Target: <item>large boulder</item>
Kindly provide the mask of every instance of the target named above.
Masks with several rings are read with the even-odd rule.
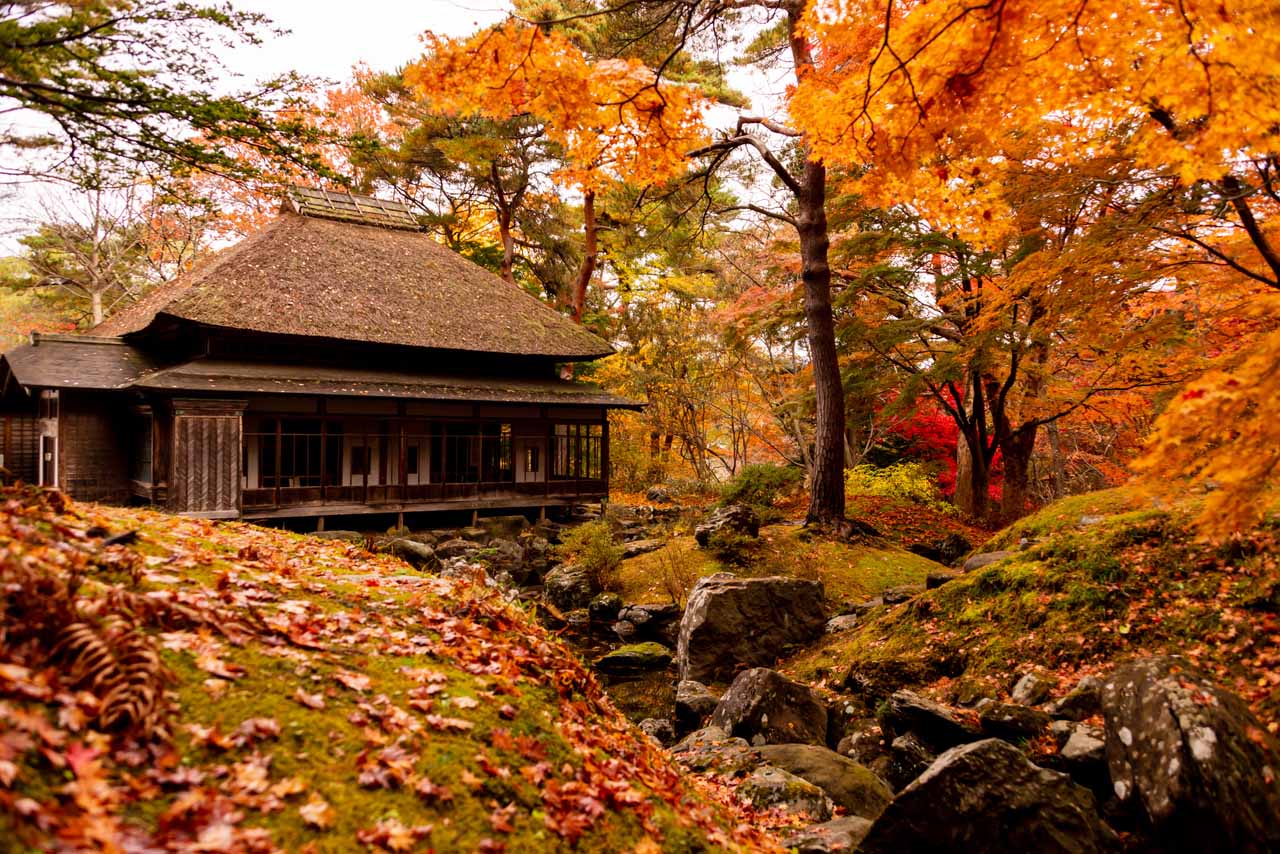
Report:
[[[746,579],[720,573],[698,580],[691,592],[679,629],[677,660],[681,678],[709,682],[729,678],[740,665],[771,666],[788,648],[813,641],[823,634],[826,621],[822,608],[823,589],[820,582],[779,576]]]
[[[887,784],[867,768],[825,747],[809,744],[771,744],[759,748],[759,753],[765,762],[804,779],[823,790],[837,807],[842,807],[851,814],[869,819],[878,817],[894,796]]]
[[[1080,853],[1118,850],[1118,839],[1098,817],[1094,796],[1066,775],[1034,766],[1018,749],[1000,739],[988,739],[948,750],[898,795],[874,824],[858,850],[864,854],[946,851],[950,854],[1009,854],[1067,852]]]
[[[894,791],[900,791],[920,776],[937,759],[936,754],[912,732],[893,738],[885,757],[877,760],[870,766],[887,781]]]
[[[675,762],[688,770],[700,773],[712,773],[724,776],[734,776],[756,766],[759,762],[759,756],[748,744],[745,739],[731,736],[721,727],[709,726],[689,734],[670,749],[670,753]]]
[[[1048,729],[1052,720],[1047,713],[1026,706],[1004,703],[992,703],[985,706],[980,713],[979,724],[984,734],[1013,741],[1031,739],[1044,734]]]
[[[1121,801],[1137,804],[1148,819],[1155,835],[1176,849],[1257,852],[1280,850],[1280,747],[1237,696],[1216,687],[1202,671],[1178,656],[1140,660],[1117,668],[1104,682],[1102,694],[1107,760],[1116,795]]]
[[[1102,681],[1098,676],[1089,675],[1082,678],[1069,693],[1045,706],[1045,710],[1055,719],[1077,721],[1081,721],[1101,711],[1101,691]]]
[[[790,680],[775,671],[765,668],[755,668],[740,674],[721,698],[711,718],[711,724],[734,736],[744,738],[756,744],[805,743],[822,745],[826,743],[828,716],[827,708],[808,686]]]
[[[441,563],[432,546],[415,540],[404,538],[398,538],[390,541],[386,547],[388,552],[413,566],[423,569],[435,571],[440,567]]]
[[[594,662],[594,666],[598,671],[611,675],[621,676],[636,675],[666,668],[673,658],[669,649],[655,642],[645,642],[623,646],[600,657]]]
[[[611,622],[615,620],[625,604],[619,594],[612,592],[603,592],[593,597],[588,606],[588,613],[593,622]]]
[[[470,540],[456,537],[439,543],[435,548],[435,555],[442,560],[460,557],[471,559],[482,547],[477,543]]]
[[[890,696],[887,706],[882,712],[882,724],[895,735],[913,732],[934,749],[941,750],[976,740],[981,737],[978,728],[972,723],[959,717],[953,710],[908,690],[900,690]]]
[[[872,822],[866,819],[851,815],[840,817],[824,823],[813,825],[793,833],[782,840],[783,847],[798,854],[837,854],[854,851],[870,829]]]
[[[824,822],[832,817],[832,803],[821,789],[799,777],[779,768],[765,765],[755,769],[735,790],[735,798],[759,810],[776,810],[791,815],[806,815],[819,822]]]
[[[694,537],[699,546],[706,548],[716,533],[726,532],[749,537],[758,537],[760,525],[760,518],[753,509],[745,505],[735,504],[716,509],[700,524],[695,527]]]
[[[1015,550],[1002,550],[998,551],[976,554],[968,558],[963,565],[963,572],[971,572],[985,567],[998,562],[1019,552]]]
[[[522,515],[517,514],[513,515],[482,517],[477,520],[477,526],[485,531],[492,538],[516,539],[530,527],[528,519]]]
[[[632,558],[655,551],[664,547],[670,541],[660,538],[647,538],[628,542],[623,544],[623,559],[628,559]]]
[[[690,731],[700,728],[708,716],[712,714],[718,704],[718,700],[704,684],[691,680],[685,680],[678,683],[675,692],[674,711],[677,730]]]
[[[579,609],[585,609],[593,598],[595,591],[590,574],[583,568],[569,564],[562,564],[549,571],[543,579],[543,593],[548,602],[563,612]]]
[[[1025,674],[1016,682],[1011,692],[1011,701],[1015,704],[1030,706],[1039,705],[1047,700],[1057,683],[1057,679],[1038,672],[1033,671]]]

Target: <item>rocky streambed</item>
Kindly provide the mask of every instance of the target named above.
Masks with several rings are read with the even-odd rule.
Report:
[[[784,844],[800,851],[1092,852],[1125,850],[1266,852],[1280,850],[1280,746],[1240,700],[1183,658],[1163,657],[1124,662],[1105,674],[1065,687],[1042,672],[1027,672],[1005,698],[977,697],[964,708],[949,707],[875,674],[845,673],[835,692],[795,681],[773,668],[790,652],[858,622],[860,606],[832,616],[820,582],[787,577],[741,577],[721,572],[698,580],[686,606],[625,603],[618,595],[593,590],[585,573],[553,562],[551,545],[560,532],[556,526],[533,527],[505,517],[476,528],[387,540],[383,547],[426,569],[505,587],[538,607],[544,619],[591,660],[617,704],[691,773],[712,776],[744,803],[795,823]],[[656,548],[663,544],[662,519],[649,516],[622,529],[632,549]],[[755,535],[750,516],[734,510],[707,521]],[[878,605],[909,601],[919,590],[887,590]],[[958,571],[938,568],[926,586],[946,584]],[[980,555],[957,561],[970,571],[989,558]]]

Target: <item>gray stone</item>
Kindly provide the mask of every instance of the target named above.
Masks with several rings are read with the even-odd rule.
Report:
[[[616,619],[623,606],[622,597],[616,593],[610,592],[602,592],[591,599],[587,608],[592,620],[598,622],[610,622]]]
[[[618,620],[613,624],[612,629],[623,642],[631,642],[638,639],[639,631],[637,626],[628,620]]]
[[[860,621],[858,615],[854,614],[848,614],[835,617],[828,621],[825,626],[824,631],[829,634],[842,632],[856,627]]]
[[[882,600],[885,605],[897,605],[908,601],[923,592],[924,588],[917,585],[905,585],[884,590],[881,596]]]
[[[478,544],[486,544],[490,538],[490,533],[485,528],[476,526],[467,526],[457,530],[456,535],[458,538],[471,541]]]
[[[647,718],[641,721],[638,726],[641,731],[661,745],[666,746],[671,744],[675,741],[676,735],[672,722],[666,719]]]
[[[722,728],[711,726],[696,731],[686,736],[670,749],[673,759],[685,769],[700,773],[714,773],[722,775],[734,775],[759,764],[759,757],[745,739],[729,736]]]
[[[329,530],[315,532],[310,535],[318,539],[327,540],[348,542],[354,544],[363,546],[366,541],[366,536],[356,531],[344,530]]]
[[[820,822],[830,819],[832,814],[832,803],[820,788],[784,770],[766,765],[755,769],[746,779],[739,784],[735,792],[736,798],[758,810],[778,810],[789,815],[806,815]]]
[[[1057,719],[1079,721],[1101,712],[1101,692],[1102,680],[1095,676],[1090,675],[1082,678],[1073,690],[1061,698],[1046,705],[1044,710]]]
[[[770,666],[790,648],[811,642],[822,635],[826,621],[822,608],[822,586],[820,582],[786,577],[741,578],[725,574],[717,574],[699,579],[691,592],[679,630],[677,661],[681,678],[709,682],[729,677],[740,666]]]
[[[935,749],[940,750],[976,740],[981,737],[977,727],[961,719],[950,709],[910,691],[900,690],[891,695],[883,717],[889,729],[896,735],[914,732],[927,744]]]
[[[794,851],[798,854],[843,854],[855,851],[872,826],[872,822],[866,819],[851,815],[837,818],[824,823],[813,825],[793,833],[782,840],[782,846],[789,851]]]
[[[864,854],[937,851],[952,854],[1021,854],[1025,852],[1075,854],[1119,850],[1119,840],[1098,817],[1094,796],[1066,775],[1034,766],[1018,749],[999,739],[989,739],[947,750],[897,796],[873,826],[858,850]]]
[[[1035,706],[1047,700],[1057,683],[1056,679],[1034,671],[1025,674],[1017,682],[1011,692],[1011,699],[1013,703],[1027,706]]]
[[[672,494],[667,488],[659,485],[650,486],[646,493],[646,500],[652,503],[670,503],[672,500]]]
[[[980,726],[984,734],[1009,740],[1020,740],[1033,738],[1043,734],[1048,728],[1052,720],[1048,714],[1028,707],[1014,704],[995,703],[981,710],[979,717]]]
[[[772,744],[757,748],[761,757],[769,765],[780,768],[805,780],[823,790],[836,806],[843,808],[854,815],[872,820],[880,815],[894,796],[887,784],[867,768],[823,746],[807,744]]]
[[[470,557],[479,551],[480,547],[477,543],[459,538],[453,538],[440,542],[435,548],[435,555],[442,560],[458,557]]]
[[[595,594],[590,574],[585,569],[571,564],[563,564],[554,568],[547,573],[543,580],[544,597],[554,606],[562,611],[585,609]]]
[[[749,537],[757,537],[759,533],[760,521],[759,517],[753,509],[745,505],[737,504],[715,509],[702,523],[696,526],[694,534],[697,544],[705,549],[712,537],[720,532],[728,532]]]
[[[662,548],[667,544],[668,540],[657,538],[648,538],[625,543],[623,546],[623,558],[628,559],[652,552]]]
[[[1081,724],[1075,727],[1060,750],[1060,754],[1069,764],[1083,764],[1104,763],[1106,759],[1106,750],[1105,733],[1102,728]]]
[[[912,732],[893,739],[889,747],[887,760],[881,760],[876,767],[894,791],[900,791],[920,776],[936,759],[936,755]]]
[[[888,749],[883,736],[883,732],[874,719],[866,719],[846,728],[846,733],[838,743],[837,752],[852,759],[862,765],[869,766],[878,759],[887,755]]]
[[[398,538],[390,541],[387,545],[387,551],[409,564],[422,569],[435,570],[439,568],[441,563],[434,550],[430,545],[406,538]]]
[[[674,710],[677,727],[684,731],[696,730],[701,727],[706,718],[714,712],[719,700],[703,683],[691,680],[683,680],[676,685]]]
[[[1107,517],[1100,515],[1083,515],[1080,519],[1079,523],[1080,527],[1086,527],[1098,524],[1104,521]]]
[[[598,671],[611,675],[634,675],[663,669],[671,663],[672,655],[669,649],[655,642],[645,642],[621,647],[602,656],[594,661],[594,666]]]
[[[827,708],[808,686],[790,680],[775,671],[764,668],[756,668],[740,673],[721,698],[711,718],[711,723],[732,735],[760,744],[801,743],[825,745],[828,720]]]
[[[973,555],[967,559],[963,565],[963,572],[970,572],[988,566],[1004,559],[1012,555],[1017,554],[1017,550],[1003,550],[994,552],[982,553]]]
[[[1205,673],[1181,657],[1147,658],[1118,667],[1105,681],[1102,691],[1107,760],[1117,799],[1140,807],[1159,841],[1177,850],[1253,852],[1280,851],[1280,747],[1239,697],[1217,687]]]
[[[951,581],[962,576],[963,573],[951,570],[930,570],[926,577],[925,589],[930,590],[938,588]]]

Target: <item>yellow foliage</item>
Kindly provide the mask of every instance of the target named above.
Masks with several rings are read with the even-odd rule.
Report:
[[[570,166],[560,171],[561,179],[584,190],[598,190],[606,182],[619,181],[644,185],[664,182],[686,170],[685,152],[704,143],[707,135],[702,120],[703,97],[693,88],[662,81],[638,60],[590,60],[565,36],[514,22],[460,40],[428,35],[428,53],[405,70],[404,79],[432,109],[448,113],[479,115],[498,120],[531,114],[543,122],[546,136],[564,148]]]

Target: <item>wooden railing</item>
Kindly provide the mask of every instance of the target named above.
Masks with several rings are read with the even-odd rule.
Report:
[[[509,482],[486,482],[408,485],[360,485],[268,488],[246,489],[242,491],[242,508],[248,510],[313,505],[337,504],[344,505],[363,504],[372,506],[385,505],[410,505],[459,502],[497,498],[528,498],[531,505],[536,505],[540,499],[566,500],[601,496],[607,488],[603,479],[554,480],[517,483]]]

